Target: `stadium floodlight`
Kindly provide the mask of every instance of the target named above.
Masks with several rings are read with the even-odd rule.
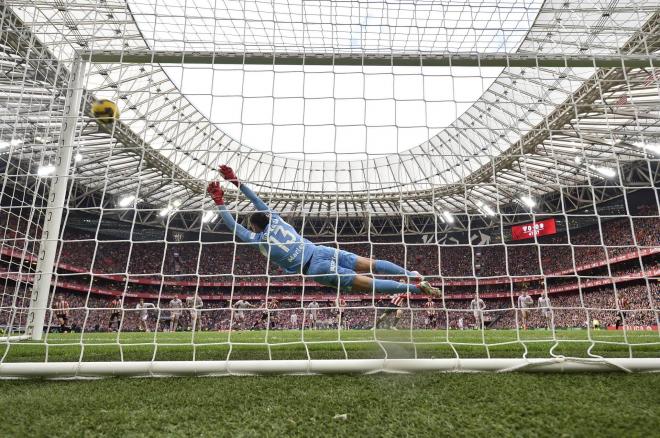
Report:
[[[49,139],[44,137],[39,136],[35,136],[34,139],[36,142],[44,144],[48,143]]]
[[[128,195],[123,197],[118,201],[118,206],[124,208],[130,207],[134,202],[136,200],[136,196],[132,195]]]
[[[608,178],[612,178],[616,177],[617,173],[616,170],[608,167],[602,166],[597,166],[592,164],[588,164],[587,167],[602,176]]]
[[[0,150],[8,148],[9,146],[13,146],[13,147],[21,145],[24,141],[17,139],[13,139],[9,141],[0,141]]]
[[[521,196],[520,199],[524,205],[525,205],[531,209],[532,209],[537,206],[537,204],[535,200],[530,196],[528,195],[523,195],[525,196]]]
[[[632,145],[642,149],[656,156],[660,156],[660,144],[656,143],[638,142],[633,142]]]
[[[78,163],[82,162],[83,158],[83,155],[79,152],[75,154],[74,159],[75,162]]]
[[[49,176],[50,175],[55,172],[56,169],[54,165],[48,164],[49,165],[44,165],[40,166],[37,170],[37,175],[41,177]]]
[[[616,170],[608,167],[606,167],[600,166],[596,168],[596,171],[602,175],[608,178],[612,178],[616,177],[617,173]]]
[[[167,207],[164,208],[160,210],[159,214],[162,218],[171,214],[175,211],[181,206],[182,202],[180,199],[175,199],[170,202]]]
[[[478,200],[476,204],[479,209],[483,213],[487,216],[494,216],[496,213],[489,205],[480,200]]]
[[[455,222],[455,218],[451,212],[445,210],[445,211],[442,212],[442,215],[447,224],[454,224]]]
[[[159,216],[164,217],[165,217],[172,213],[175,209],[172,205],[168,205],[168,206],[160,210],[159,215]]]
[[[202,220],[203,223],[215,222],[216,218],[217,220],[218,215],[216,211],[208,210],[203,213]]]

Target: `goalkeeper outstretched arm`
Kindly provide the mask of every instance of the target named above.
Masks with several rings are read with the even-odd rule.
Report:
[[[218,209],[223,221],[228,228],[233,231],[234,235],[244,242],[252,242],[257,243],[261,240],[261,236],[247,229],[237,222],[235,220],[224,204],[224,191],[220,186],[219,182],[212,182],[208,185],[207,191],[213,199]]]
[[[263,230],[256,232],[253,227],[252,232],[235,221],[233,217],[224,204],[224,192],[218,182],[213,182],[209,184],[207,191],[211,196],[218,207],[222,218],[227,227],[234,231],[234,233],[241,241],[259,243],[263,238]],[[251,224],[254,221],[263,223],[265,229],[271,212],[267,204],[262,200],[245,184],[239,181],[233,170],[229,167],[224,165],[218,168],[224,179],[233,184],[251,201],[257,211],[250,219]]]

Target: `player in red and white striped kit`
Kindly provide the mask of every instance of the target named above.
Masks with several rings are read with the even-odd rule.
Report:
[[[59,296],[54,304],[55,314],[58,321],[60,325],[60,333],[63,333],[69,331],[68,326],[67,328],[69,309],[69,303],[65,300],[63,296]]]
[[[121,299],[117,298],[114,298],[110,305],[111,310],[110,319],[108,325],[108,331],[113,331],[113,325],[116,325],[117,332],[120,328],[121,311],[122,307]]]
[[[437,312],[436,303],[434,302],[432,297],[428,297],[426,301],[423,306],[426,310],[426,315],[428,322],[428,328],[436,328],[437,322]]]
[[[258,325],[263,324],[264,328],[268,328],[272,329],[275,328],[276,322],[276,316],[277,312],[272,312],[279,308],[279,303],[277,299],[272,298],[267,301],[262,302],[262,303],[259,307],[262,311],[261,318],[253,325],[252,329],[256,328]]]
[[[390,296],[390,305],[377,320],[376,327],[378,328],[388,316],[394,313],[395,314],[394,319],[390,327],[393,330],[398,330],[397,325],[403,313],[403,309],[410,307],[409,303],[411,294],[409,291],[405,293],[397,294]]]

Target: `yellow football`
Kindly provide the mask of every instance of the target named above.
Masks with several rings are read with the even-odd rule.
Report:
[[[92,112],[95,118],[101,123],[113,123],[114,121],[119,119],[119,110],[116,103],[106,99],[102,99],[100,100],[96,100],[92,105]]]

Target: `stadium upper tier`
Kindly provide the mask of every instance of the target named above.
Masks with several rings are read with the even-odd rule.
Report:
[[[218,177],[215,167],[223,162],[231,165],[279,210],[305,211],[311,215],[451,211],[499,211],[524,195],[538,197],[569,187],[597,184],[608,178],[621,185],[627,168],[658,152],[660,101],[655,70],[638,65],[656,63],[660,40],[660,1],[625,1],[604,7],[598,2],[533,1],[492,4],[480,1],[446,4],[432,1],[391,4],[383,2],[333,2],[282,2],[246,2],[160,1],[79,0],[63,2],[8,1],[3,4],[0,137],[14,165],[37,175],[37,167],[52,163],[60,133],[65,92],[75,54],[122,54],[168,52],[181,55],[180,65],[124,62],[91,63],[85,81],[85,114],[94,96],[118,101],[123,118],[113,126],[99,126],[90,119],[81,121],[76,145],[76,196],[99,196],[108,208],[123,197],[134,196],[144,207],[161,208],[176,202],[178,210],[199,210],[210,204],[204,198],[205,181]],[[221,53],[304,53],[412,57],[453,54],[471,59],[484,93],[469,102],[424,94],[420,99],[463,105],[453,120],[441,121],[436,129],[431,118],[443,109],[425,106],[419,124],[430,134],[419,144],[398,146],[393,154],[376,149],[348,150],[337,137],[330,151],[312,152],[307,144],[291,151],[245,143],[200,106],[199,96],[186,94],[186,83],[175,77],[176,67],[186,71],[185,54],[210,50]],[[393,67],[384,71],[389,75],[427,79],[448,74],[452,88],[461,70],[455,67]],[[596,61],[600,56],[621,56],[622,68],[557,66],[548,62],[559,55],[579,56]],[[383,67],[356,66],[330,67],[333,75],[383,73]],[[289,66],[290,70],[306,77],[315,72],[312,66]],[[480,58],[499,58],[500,67],[479,67]],[[525,58],[528,66],[507,66],[509,60]],[[238,211],[250,208],[244,200],[236,202]],[[268,70],[282,72],[275,59]],[[250,130],[252,125],[239,121],[241,130]],[[238,65],[244,75],[253,67]]]
[[[631,219],[614,219],[592,226],[538,239],[538,244],[530,240],[514,244],[469,245],[426,243],[421,239],[416,243],[404,244],[395,238],[371,240],[339,235],[332,242],[316,242],[334,245],[362,256],[387,259],[428,276],[430,281],[447,286],[474,286],[478,282],[480,286],[537,281],[544,276],[574,278],[576,273],[605,278],[639,272],[644,268],[646,275],[652,276],[658,267],[660,247],[660,219],[656,216],[648,216]],[[244,285],[251,282],[260,288],[269,283],[301,282],[299,276],[286,275],[276,264],[270,263],[253,247],[231,241],[199,242],[130,241],[104,238],[85,231],[70,229],[64,233],[58,265],[62,279],[74,279],[94,273],[97,278],[105,278],[124,285],[124,275],[129,274],[129,284],[150,286],[233,287],[235,280]],[[5,262],[34,263],[34,241],[26,236],[27,222],[0,215],[0,219],[4,223],[2,257]]]

